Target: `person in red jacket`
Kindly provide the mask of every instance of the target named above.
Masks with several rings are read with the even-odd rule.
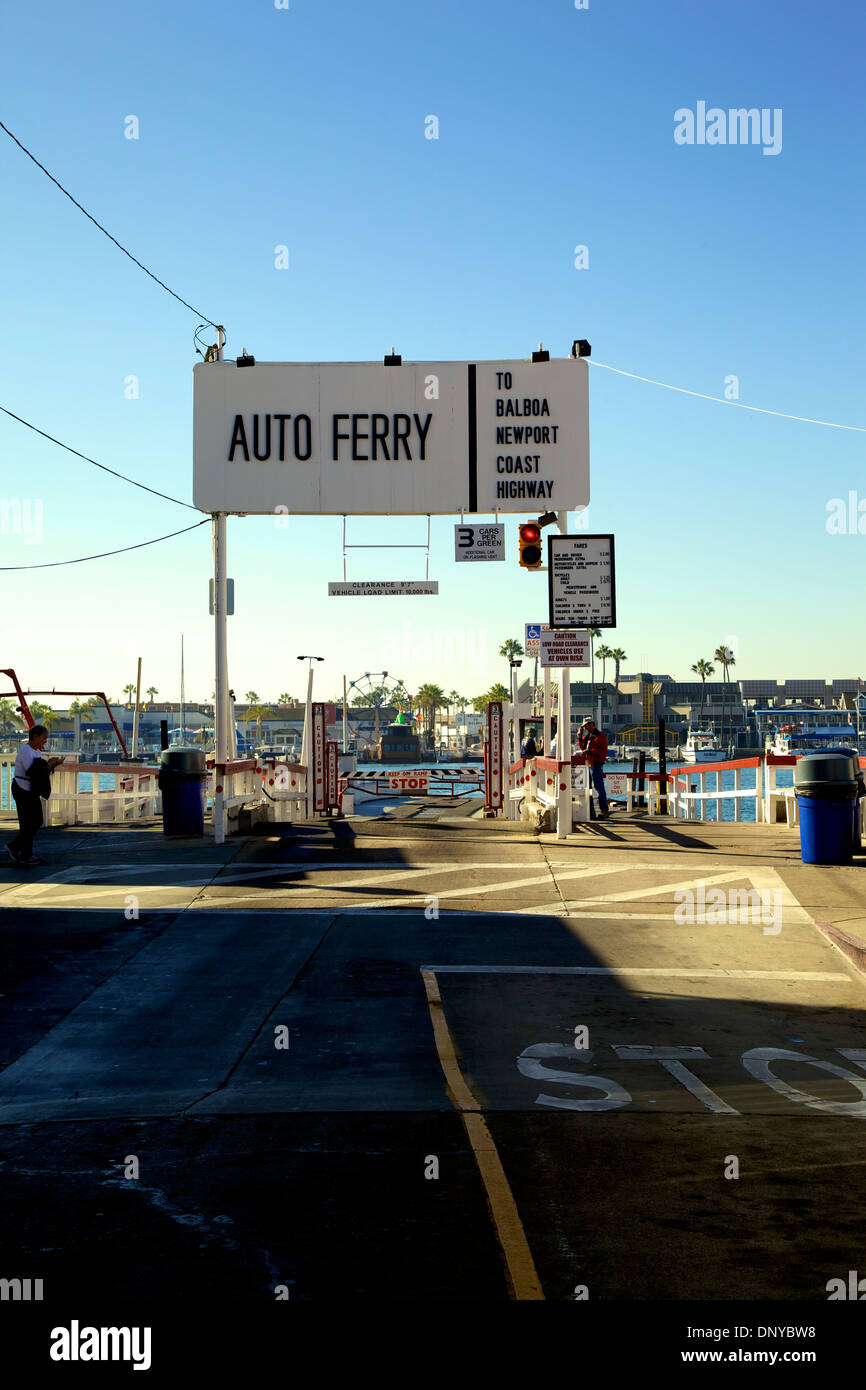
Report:
[[[598,795],[600,816],[609,816],[609,808],[604,779],[604,765],[608,751],[607,739],[603,731],[597,729],[592,719],[586,719],[578,734],[578,745],[580,752],[576,757],[580,761],[590,766],[592,783]]]

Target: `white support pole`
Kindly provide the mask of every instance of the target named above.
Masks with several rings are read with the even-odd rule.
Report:
[[[343,680],[343,706],[342,729],[342,749],[343,753],[347,753],[348,733],[347,704],[347,678],[344,673]]]
[[[549,667],[543,667],[543,718],[544,722],[543,737],[543,750],[546,757],[550,757],[551,737],[551,726],[552,722],[551,715],[551,672]]]
[[[764,767],[763,760],[760,760],[755,770],[755,818],[756,824],[762,823],[764,819],[763,788],[763,773]]]
[[[227,606],[226,513],[217,512],[212,514],[212,529],[214,572],[215,701],[214,713],[215,733],[215,763],[224,765],[228,759],[228,684],[226,612]],[[222,795],[214,794],[213,805],[214,835],[215,843],[224,843],[226,829]],[[217,360],[222,361],[225,333],[223,326],[217,326]],[[215,786],[220,783],[219,775],[215,775]]]
[[[515,763],[520,757],[520,748],[521,742],[520,737],[518,703],[518,682],[517,667],[512,665],[511,672],[511,693],[513,717],[512,721],[513,733],[513,756]]]
[[[557,736],[557,759],[567,764],[559,780],[567,783],[567,792],[559,791],[559,797],[557,821],[557,839],[564,839],[572,828],[571,819],[572,813],[571,762],[572,751],[571,734],[571,709],[570,668],[561,668],[559,675],[559,690]],[[557,527],[560,534],[567,534],[568,526],[568,511],[558,511],[557,516]]]
[[[224,774],[219,771],[219,765],[228,762],[228,684],[227,661],[226,596],[226,517],[224,513],[214,513],[212,519],[214,571],[215,700],[214,713],[215,767],[214,787],[222,784]],[[224,843],[226,831],[224,801],[224,794],[214,791],[213,803],[214,840],[216,844]]]
[[[212,519],[214,566],[214,625],[215,647],[215,736],[216,762],[224,764],[228,759],[228,697],[226,598],[226,514],[214,513]]]
[[[136,693],[131,748],[131,756],[135,759],[138,749],[139,724],[140,708],[141,682],[141,672],[142,660],[139,656],[137,666],[137,672]]]

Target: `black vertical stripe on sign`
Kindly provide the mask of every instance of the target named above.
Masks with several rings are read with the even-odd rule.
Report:
[[[472,513],[477,511],[477,422],[476,399],[476,364],[468,364],[468,379],[467,383],[468,405],[468,472],[469,492],[468,511]]]

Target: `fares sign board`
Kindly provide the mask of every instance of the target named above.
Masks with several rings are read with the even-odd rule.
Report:
[[[570,629],[560,630],[542,627],[540,634],[540,663],[541,667],[585,667],[590,665],[591,657],[589,633],[585,631],[575,631]]]
[[[585,507],[589,501],[588,373],[585,357],[534,363],[523,361],[405,363],[396,367],[372,363],[260,363],[239,369],[233,362],[200,363],[194,369],[194,503],[203,512],[361,515],[479,513],[561,510]]]
[[[551,627],[564,628],[616,627],[614,540],[613,534],[594,535],[552,535],[548,537],[548,570],[550,621]]]

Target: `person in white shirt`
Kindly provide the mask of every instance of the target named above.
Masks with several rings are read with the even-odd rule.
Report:
[[[51,770],[64,759],[57,757],[45,759],[43,751],[49,732],[44,725],[34,724],[30,730],[27,742],[20,747],[15,761],[12,788],[19,821],[19,833],[5,847],[6,856],[15,864],[21,866],[31,866],[44,862],[33,854],[33,838],[43,823],[42,801],[38,791],[32,786],[31,773],[34,763],[38,759],[44,761]]]

